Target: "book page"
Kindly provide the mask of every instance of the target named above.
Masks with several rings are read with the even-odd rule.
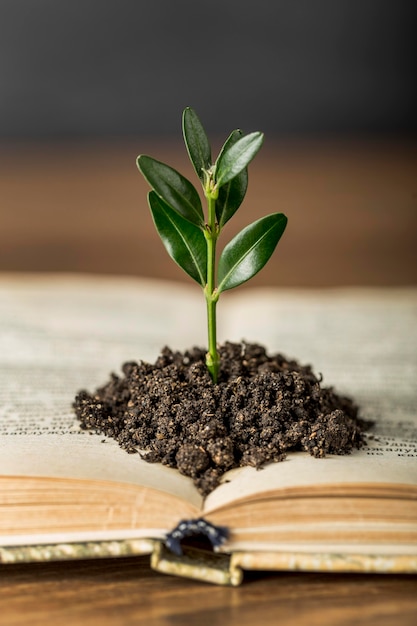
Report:
[[[189,479],[172,469],[142,461],[139,454],[128,455],[115,441],[80,430],[72,412],[72,403],[77,392],[84,387],[91,391],[108,380],[110,372],[120,373],[121,364],[130,360],[155,360],[164,345],[182,346],[193,338],[203,340],[197,320],[201,319],[199,292],[175,285],[144,280],[62,275],[4,275],[0,280],[0,475],[11,475],[66,477],[130,482],[165,491],[183,498],[198,508],[202,500]]]
[[[222,331],[233,341],[255,341],[267,346],[270,353],[280,352],[287,356],[312,365],[316,374],[323,374],[323,386],[334,386],[336,391],[354,398],[359,405],[361,417],[374,421],[375,425],[366,437],[366,446],[348,456],[330,456],[324,459],[315,459],[306,454],[291,454],[284,463],[272,464],[260,471],[250,468],[241,468],[227,473],[224,484],[206,500],[207,511],[244,498],[259,497],[274,489],[314,489],[333,484],[354,483],[405,484],[415,491],[417,480],[417,289],[347,289],[321,290],[251,290],[229,299]]]
[[[176,349],[205,344],[205,313],[202,295],[198,288],[147,280],[77,276],[13,276],[0,278],[0,475],[38,475],[136,482],[177,494],[198,507],[202,502],[190,480],[171,469],[143,462],[138,455],[128,455],[112,440],[80,431],[70,408],[75,394],[81,388],[93,389],[107,381],[110,371],[117,372],[123,362],[130,360],[154,360],[164,344]],[[223,295],[219,307],[220,339],[256,341],[303,362],[310,362],[324,377],[323,385],[335,385],[337,391],[353,396],[360,405],[362,417],[377,421],[366,448],[349,456],[317,460],[301,454],[292,455],[288,461],[257,471],[250,468],[237,469],[225,476],[228,481],[213,493],[207,501],[208,510],[275,487],[362,480],[414,484],[416,480],[417,304],[416,289],[362,290],[258,290]]]

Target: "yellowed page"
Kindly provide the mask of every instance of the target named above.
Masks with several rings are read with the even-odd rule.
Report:
[[[200,507],[202,500],[189,479],[170,468],[144,462],[138,454],[129,455],[120,449],[115,441],[80,430],[70,407],[76,392],[82,388],[92,390],[107,380],[111,371],[118,371],[123,362],[130,360],[154,360],[163,345],[177,343],[181,345],[195,335],[198,341],[200,328],[193,332],[193,326],[199,318],[200,302],[196,292],[174,285],[143,280],[71,276],[8,275],[0,278],[0,475],[65,477],[133,483],[183,498],[195,507]]]
[[[410,486],[410,495],[415,493],[417,482],[417,289],[346,289],[322,290],[248,290],[242,295],[229,299],[224,320],[231,340],[255,340],[268,346],[270,352],[279,352],[313,365],[315,371],[324,375],[323,385],[334,385],[337,391],[355,398],[360,405],[362,417],[375,421],[375,426],[366,437],[368,445],[348,456],[330,456],[324,459],[315,459],[304,453],[290,454],[285,462],[270,465],[259,471],[252,468],[242,468],[231,471],[225,477],[224,484],[208,497],[205,506],[206,513],[244,498],[263,498],[269,492],[276,490],[296,490],[299,494],[342,484],[402,484]]]

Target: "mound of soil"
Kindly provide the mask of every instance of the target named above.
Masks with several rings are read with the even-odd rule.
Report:
[[[279,354],[269,356],[261,345],[226,343],[220,347],[221,373],[217,384],[213,384],[205,365],[205,351],[196,347],[183,353],[164,348],[155,364],[130,362],[123,364],[123,377],[112,374],[109,383],[92,393],[81,391],[75,398],[74,409],[82,427],[114,438],[128,453],[140,451],[145,460],[165,464],[192,478],[201,494],[206,495],[218,485],[224,472],[235,467],[249,465],[260,469],[264,464],[283,460],[288,451],[306,450],[316,458],[329,454],[347,454],[355,447],[360,447],[367,424],[358,417],[358,409],[351,399],[336,394],[333,389],[323,387],[309,365],[302,365]]]

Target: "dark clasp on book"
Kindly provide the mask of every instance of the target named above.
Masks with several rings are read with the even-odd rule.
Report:
[[[181,556],[183,553],[181,542],[184,538],[193,536],[202,535],[208,538],[214,550],[225,542],[229,535],[229,531],[227,527],[215,526],[201,518],[189,520],[183,520],[166,536],[165,543],[166,547],[177,556]]]

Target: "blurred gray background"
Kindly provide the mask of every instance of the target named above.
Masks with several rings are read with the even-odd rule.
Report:
[[[60,0],[0,0],[0,136],[9,138],[28,137],[108,136],[177,134],[180,111],[187,105],[195,107],[209,132],[225,133],[238,123],[245,131],[258,128],[277,135],[347,133],[414,133],[416,129],[416,99],[414,50],[416,1],[411,0],[214,0],[204,3],[193,0]]]

